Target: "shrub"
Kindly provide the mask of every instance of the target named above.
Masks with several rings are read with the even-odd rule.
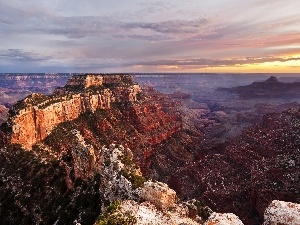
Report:
[[[121,201],[117,200],[118,201],[113,202],[107,207],[105,212],[101,215],[100,215],[96,221],[96,224],[99,225],[133,225],[137,223],[137,219],[129,212],[127,212],[123,214],[120,212],[121,208]]]
[[[135,189],[140,187],[144,187],[144,182],[147,180],[142,176],[131,173],[126,169],[122,168],[120,172],[121,176],[122,175],[131,182],[132,185]]]

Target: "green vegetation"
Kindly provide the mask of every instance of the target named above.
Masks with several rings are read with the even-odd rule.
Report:
[[[86,92],[96,93],[100,93],[101,92],[105,89],[106,89],[105,86],[101,85],[93,85],[89,86],[86,90]]]
[[[7,135],[8,134],[12,132],[12,127],[10,126],[9,125],[7,122],[5,122],[1,124],[0,127],[0,133],[1,131]]]
[[[139,101],[145,100],[145,96],[146,97],[144,93],[140,92],[138,93],[137,93],[136,97],[138,102]]]
[[[146,180],[143,176],[137,175],[136,174],[136,169],[138,169],[138,167],[129,156],[125,155],[121,155],[123,156],[118,156],[118,158],[125,166],[125,168],[122,168],[120,172],[120,175],[124,176],[127,179],[132,183],[133,188],[135,188],[144,187],[144,183]]]
[[[100,207],[102,203],[101,194],[99,188],[101,182],[98,175],[86,181],[78,180],[75,190],[68,189],[65,179],[68,175],[65,170],[61,165],[59,161],[54,160],[50,160],[45,163],[40,161],[40,146],[36,146],[32,151],[24,151],[20,145],[15,144],[7,147],[10,154],[7,154],[7,158],[0,157],[1,164],[4,169],[0,181],[1,186],[0,191],[1,200],[0,211],[1,224],[39,224],[41,220],[45,224],[73,224],[74,219],[78,219],[79,213],[81,217],[80,223],[83,225],[93,224],[100,212]],[[12,191],[13,187],[17,187],[20,181],[23,187],[18,190],[19,195]],[[40,217],[40,221],[35,219]],[[33,217],[34,214],[38,217]]]
[[[137,175],[131,172],[124,168],[122,170],[121,168],[120,175],[122,175],[123,176],[131,182],[133,187],[133,188],[137,189],[136,188],[144,187],[144,183],[146,180],[143,176]]]
[[[42,94],[33,94],[28,98],[26,99],[27,103],[29,103],[33,105],[36,105],[43,102],[47,100],[49,100],[50,97]]]
[[[194,203],[197,208],[198,217],[199,216],[201,217],[203,221],[206,221],[208,219],[212,212],[211,209],[202,202],[201,201],[197,201]]]
[[[120,212],[121,208],[121,201],[117,200],[118,201],[113,202],[107,207],[105,212],[97,218],[95,225],[132,225],[137,224],[137,219],[129,212],[124,213],[124,214]]]
[[[19,100],[21,101],[17,101],[17,103],[13,106],[13,110],[10,110],[9,114],[12,116],[14,116],[16,111],[18,111],[26,108],[27,106],[27,104],[23,101],[25,100]]]
[[[83,89],[84,91],[84,85],[82,84],[78,84],[80,85],[66,85],[64,88],[68,91],[74,92],[75,93],[82,92]]]
[[[131,159],[127,156],[123,156],[125,155],[121,156],[118,156],[118,159],[121,160],[122,163],[127,166],[131,166],[135,163],[131,160],[133,159]]]
[[[44,103],[40,105],[39,106],[40,109],[42,109],[46,108],[51,105],[56,103],[61,102],[65,100],[64,97],[68,97],[65,99],[69,100],[67,99],[71,99],[71,96],[59,96],[61,97],[57,97],[49,98],[48,101],[47,101]]]
[[[123,77],[122,75],[122,83],[123,83],[128,86],[129,85],[133,85],[135,83],[132,77],[133,76],[128,75],[124,75]]]
[[[73,143],[75,142],[75,138],[71,131],[74,129],[78,129],[77,128],[76,124],[69,121],[67,121],[57,125],[57,126],[44,140],[44,142],[45,144],[50,146],[54,149],[55,149],[59,150],[63,144],[66,148],[71,148]]]
[[[41,94],[33,94],[27,97],[27,98],[17,102],[14,106],[14,109],[11,113],[10,111],[10,115],[15,115],[15,112],[19,111],[23,109],[24,109],[30,105],[35,106],[39,105],[39,109],[43,109],[55,103],[61,102],[65,99],[71,99],[72,97],[72,95],[62,95],[58,97],[59,96],[49,95],[49,96]]]

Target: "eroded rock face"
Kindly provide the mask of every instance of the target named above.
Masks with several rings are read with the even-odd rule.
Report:
[[[157,208],[162,209],[167,209],[173,206],[174,206],[176,197],[176,192],[168,187],[167,184],[159,182],[155,182],[147,181],[149,182],[145,182],[144,187],[142,190],[141,194],[141,198],[154,204]]]
[[[149,202],[138,203],[134,201],[127,200],[122,203],[121,207],[121,211],[124,215],[129,212],[136,220],[137,224],[144,225],[152,224],[153,225],[159,225],[163,224],[168,225],[178,225],[182,224],[189,225],[197,225],[202,224],[192,219],[187,216],[187,209],[180,205],[176,205],[173,210],[168,210],[170,211],[163,212],[157,209],[154,205]]]
[[[72,155],[74,168],[74,175],[75,179],[79,177],[83,177],[86,176],[91,177],[97,170],[99,173],[99,165],[97,165],[97,158],[95,154],[95,151],[93,146],[89,144],[87,144],[83,137],[78,130],[72,130],[72,134],[73,134],[75,140],[73,144],[72,149],[70,149]]]
[[[8,111],[9,109],[3,105],[0,105],[0,124],[1,126],[2,122],[4,122],[7,117]]]
[[[299,169],[300,163],[299,144],[300,110],[298,108],[287,110],[279,114],[272,114],[266,115],[261,123],[244,130],[240,136],[228,140],[224,143],[208,149],[200,149],[195,160],[187,161],[190,152],[184,152],[184,147],[180,152],[176,152],[175,148],[167,147],[178,145],[179,138],[169,138],[166,144],[161,147],[151,158],[152,162],[151,169],[158,171],[160,181],[167,182],[171,188],[175,190],[180,197],[185,198],[195,198],[204,202],[215,211],[224,212],[230,212],[236,214],[246,224],[262,224],[263,220],[263,212],[273,199],[288,201],[299,203]],[[178,158],[176,154],[181,154]],[[182,162],[184,158],[187,162]],[[174,169],[177,165],[178,169]]]
[[[73,120],[77,118],[81,115],[87,112],[94,112],[98,109],[110,109],[112,102],[128,102],[137,101],[137,96],[141,91],[140,86],[134,83],[131,77],[127,75],[115,75],[111,77],[108,75],[86,75],[84,76],[75,76],[69,80],[67,84],[57,95],[47,96],[39,94],[33,94],[23,100],[14,106],[12,109],[9,121],[12,130],[11,137],[11,143],[15,143],[23,145],[25,148],[30,149],[32,145],[42,140],[60,123]],[[83,87],[86,89],[93,86],[94,89],[90,90],[83,90],[79,88]],[[127,83],[122,83],[124,79]],[[102,84],[106,84],[106,86],[101,86]],[[79,89],[80,93],[77,92]]]
[[[87,75],[85,76],[77,75],[68,80],[67,85],[68,86],[78,86],[82,85],[85,88],[87,88],[93,85],[97,85],[95,86],[102,85],[103,83],[103,76]]]
[[[136,200],[139,198],[140,189],[144,182],[144,179],[139,168],[132,160],[131,156],[132,154],[130,149],[125,148],[121,145],[111,144],[108,148],[104,147],[100,150],[104,158],[104,164],[102,168],[101,179],[102,177],[102,184],[100,188],[102,189],[104,197],[107,201],[111,202],[122,199],[128,198]],[[141,179],[139,180],[141,181],[137,186],[133,178]]]
[[[264,217],[264,225],[285,225],[300,224],[300,204],[275,200],[268,206],[269,207],[265,210]]]
[[[88,94],[84,95],[77,94],[73,95],[69,98],[65,97],[58,97],[41,103],[37,105],[29,105],[24,109],[17,111],[16,115],[10,118],[12,129],[11,142],[20,144],[30,149],[33,144],[44,139],[53,129],[56,126],[60,123],[76,119],[80,115],[88,111],[92,112],[99,108],[109,108],[112,100],[112,93],[108,90],[102,94],[92,95]]]

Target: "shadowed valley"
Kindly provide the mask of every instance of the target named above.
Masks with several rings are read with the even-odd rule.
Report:
[[[122,200],[122,209],[138,210],[140,202],[150,201],[157,207],[177,208],[176,212],[170,211],[171,215],[180,224],[176,213],[183,210],[181,204],[185,204],[188,224],[203,224],[213,212],[206,208],[223,213],[234,213],[246,224],[259,224],[263,222],[264,211],[273,200],[279,200],[299,203],[300,117],[297,86],[294,93],[290,88],[288,101],[277,87],[274,89],[280,94],[270,94],[271,90],[264,89],[264,95],[260,94],[260,98],[244,98],[254,89],[258,89],[262,86],[257,84],[238,88],[232,87],[231,77],[225,78],[219,75],[209,77],[192,75],[158,76],[151,76],[119,74],[87,74],[72,76],[64,87],[59,87],[50,95],[32,94],[11,106],[7,122],[1,125],[0,140],[1,149],[0,158],[2,167],[1,186],[1,217],[6,218],[2,224],[13,224],[17,222],[24,224],[36,223],[45,224],[71,224],[75,221],[82,224],[92,224],[97,220],[109,220],[110,213],[105,214],[105,207],[118,200]],[[148,179],[156,180],[168,184],[181,200],[175,203],[173,191],[166,191],[167,204],[157,190],[169,190],[163,185],[158,187],[150,183],[144,182]],[[187,202],[196,198],[198,206],[196,214]],[[134,219],[120,209],[123,222]],[[277,79],[271,78],[260,83],[276,84],[280,83]],[[153,201],[143,190],[153,191],[157,199]],[[243,85],[248,79],[234,79],[236,83]],[[224,79],[224,87],[220,88],[218,79]]]

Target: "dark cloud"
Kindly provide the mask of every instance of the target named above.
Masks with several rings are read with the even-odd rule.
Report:
[[[27,62],[38,62],[50,60],[53,58],[50,56],[44,56],[40,54],[33,51],[25,51],[21,49],[8,49],[7,51],[1,52],[0,53],[0,58],[5,59],[10,61]]]
[[[111,21],[106,17],[85,16],[83,17],[57,17],[52,19],[52,21],[48,27],[41,27],[37,29],[40,32],[58,35],[62,35],[67,37],[76,39],[78,38],[82,38],[90,36],[95,36],[107,33],[112,33],[116,29],[117,23]]]
[[[135,22],[127,23],[121,26],[121,28],[126,29],[141,29],[150,30],[161,33],[168,33],[172,34],[183,33],[197,33],[199,29],[209,22],[207,20],[203,18],[198,18],[200,19],[190,20],[172,20],[159,22],[155,23]]]
[[[127,37],[135,39],[139,39],[149,41],[155,41],[164,40],[167,38],[156,34],[148,35],[143,35],[135,33],[134,29],[139,29],[166,34],[176,34],[197,33],[200,28],[208,22],[206,19],[186,20],[172,20],[153,23],[128,22],[114,21],[109,20],[107,17],[65,17],[55,19],[53,25],[48,28],[43,28],[39,30],[41,31],[53,34],[66,36],[70,38],[83,38],[89,36],[94,36],[108,34],[114,34],[118,37]]]
[[[41,25],[34,29],[39,32],[58,35],[62,35],[72,39],[84,38],[90,36],[102,36],[107,34],[118,38],[123,37],[148,41],[159,41],[172,39],[172,37],[168,37],[156,34],[154,33],[169,34],[176,34],[183,35],[187,33],[197,33],[199,29],[209,22],[205,19],[185,20],[172,20],[153,23],[131,22],[114,21],[107,17],[93,17],[89,16],[87,17],[63,17],[53,18],[51,23],[47,26]],[[138,33],[133,29],[138,29],[147,31],[156,32],[151,34],[145,35]]]
[[[132,34],[128,35],[114,35],[114,37],[119,38],[123,38],[121,39],[125,38],[136,39],[148,41],[154,42],[170,40],[170,38],[166,36],[162,35],[141,35],[135,34]]]

